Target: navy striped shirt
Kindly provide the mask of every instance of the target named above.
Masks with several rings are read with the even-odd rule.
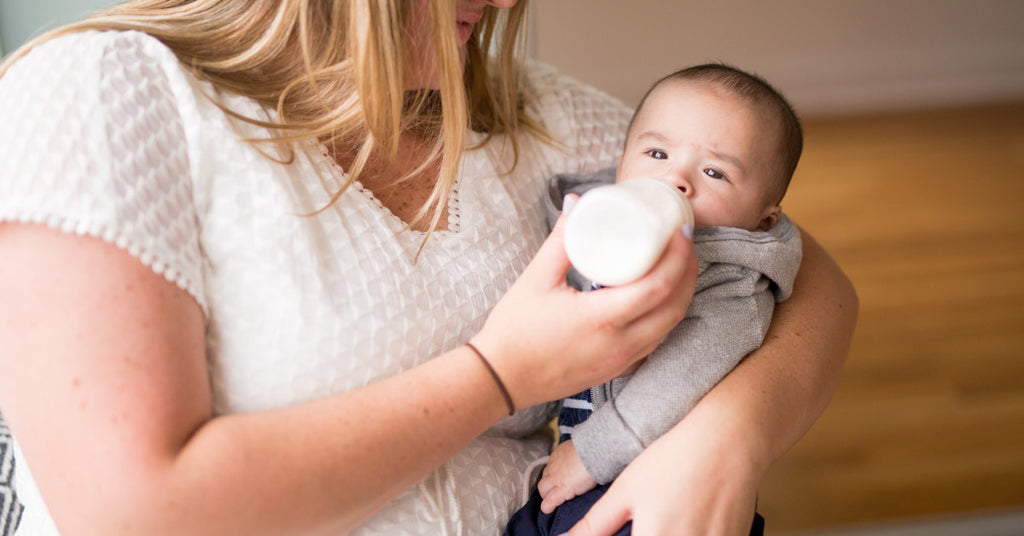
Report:
[[[575,426],[583,422],[593,413],[594,407],[590,388],[563,400],[562,407],[558,421],[559,435],[560,433],[559,442],[563,442],[571,438],[572,431]]]

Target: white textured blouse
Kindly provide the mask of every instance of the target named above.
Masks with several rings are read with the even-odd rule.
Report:
[[[227,116],[213,100],[247,117],[273,119],[273,114],[250,99],[216,92],[209,84],[197,81],[158,40],[138,32],[88,32],[61,37],[36,48],[0,80],[0,222],[38,222],[66,232],[99,237],[122,248],[190,294],[205,313],[209,366],[216,414],[255,411],[296,404],[363,386],[410,368],[467,341],[537,250],[547,232],[542,202],[546,179],[556,172],[585,172],[616,163],[630,111],[612,98],[534,63],[528,68],[528,86],[539,95],[528,108],[564,146],[558,147],[525,137],[515,172],[503,174],[511,160],[499,136],[484,149],[466,152],[450,202],[448,230],[433,233],[414,263],[424,233],[411,231],[357,182],[329,209],[313,217],[345,180],[345,174],[315,143],[299,148],[292,164],[276,162],[242,139],[268,137],[268,131]],[[547,453],[548,439],[534,434],[549,418],[545,407],[527,409],[500,423],[368,521],[356,534],[499,534],[508,516],[524,501],[528,466]],[[19,450],[15,485],[26,508],[20,529],[30,535],[57,534]]]

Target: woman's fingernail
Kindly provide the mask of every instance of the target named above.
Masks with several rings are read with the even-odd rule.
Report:
[[[682,231],[683,235],[687,237],[688,239],[692,240],[693,236],[694,228],[692,225],[688,224],[682,226]]]
[[[567,194],[563,199],[562,206],[562,210],[563,214],[568,214],[571,209],[577,201],[576,197]]]

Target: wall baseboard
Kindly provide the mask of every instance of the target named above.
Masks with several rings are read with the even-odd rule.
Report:
[[[868,525],[844,530],[805,531],[797,533],[789,533],[779,536],[1019,536],[1024,533],[1024,509],[1013,509],[958,515],[950,515],[911,521],[897,522],[889,524]]]
[[[922,109],[1016,101],[1024,100],[1024,72],[1011,72],[965,78],[955,77],[942,78],[859,81],[838,85],[791,87],[785,93],[803,117],[859,114]]]

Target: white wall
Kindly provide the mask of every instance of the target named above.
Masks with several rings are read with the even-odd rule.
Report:
[[[682,66],[713,60],[725,61],[762,75],[784,92],[802,115],[809,116],[1007,100],[1024,100],[1024,0],[719,0],[711,3],[691,0],[536,0],[533,4],[533,55],[634,105],[650,82]]]
[[[710,3],[691,0],[533,0],[532,54],[635,105],[650,81],[679,67],[711,60],[723,60],[762,75],[782,90],[803,116],[834,114],[1016,99],[1024,99],[1024,0],[718,0]],[[9,52],[32,35],[116,2],[112,0],[0,0],[0,47]]]
[[[74,20],[95,10],[115,4],[116,0],[0,0],[0,44],[3,50],[9,52],[31,37],[37,35],[43,31]]]

